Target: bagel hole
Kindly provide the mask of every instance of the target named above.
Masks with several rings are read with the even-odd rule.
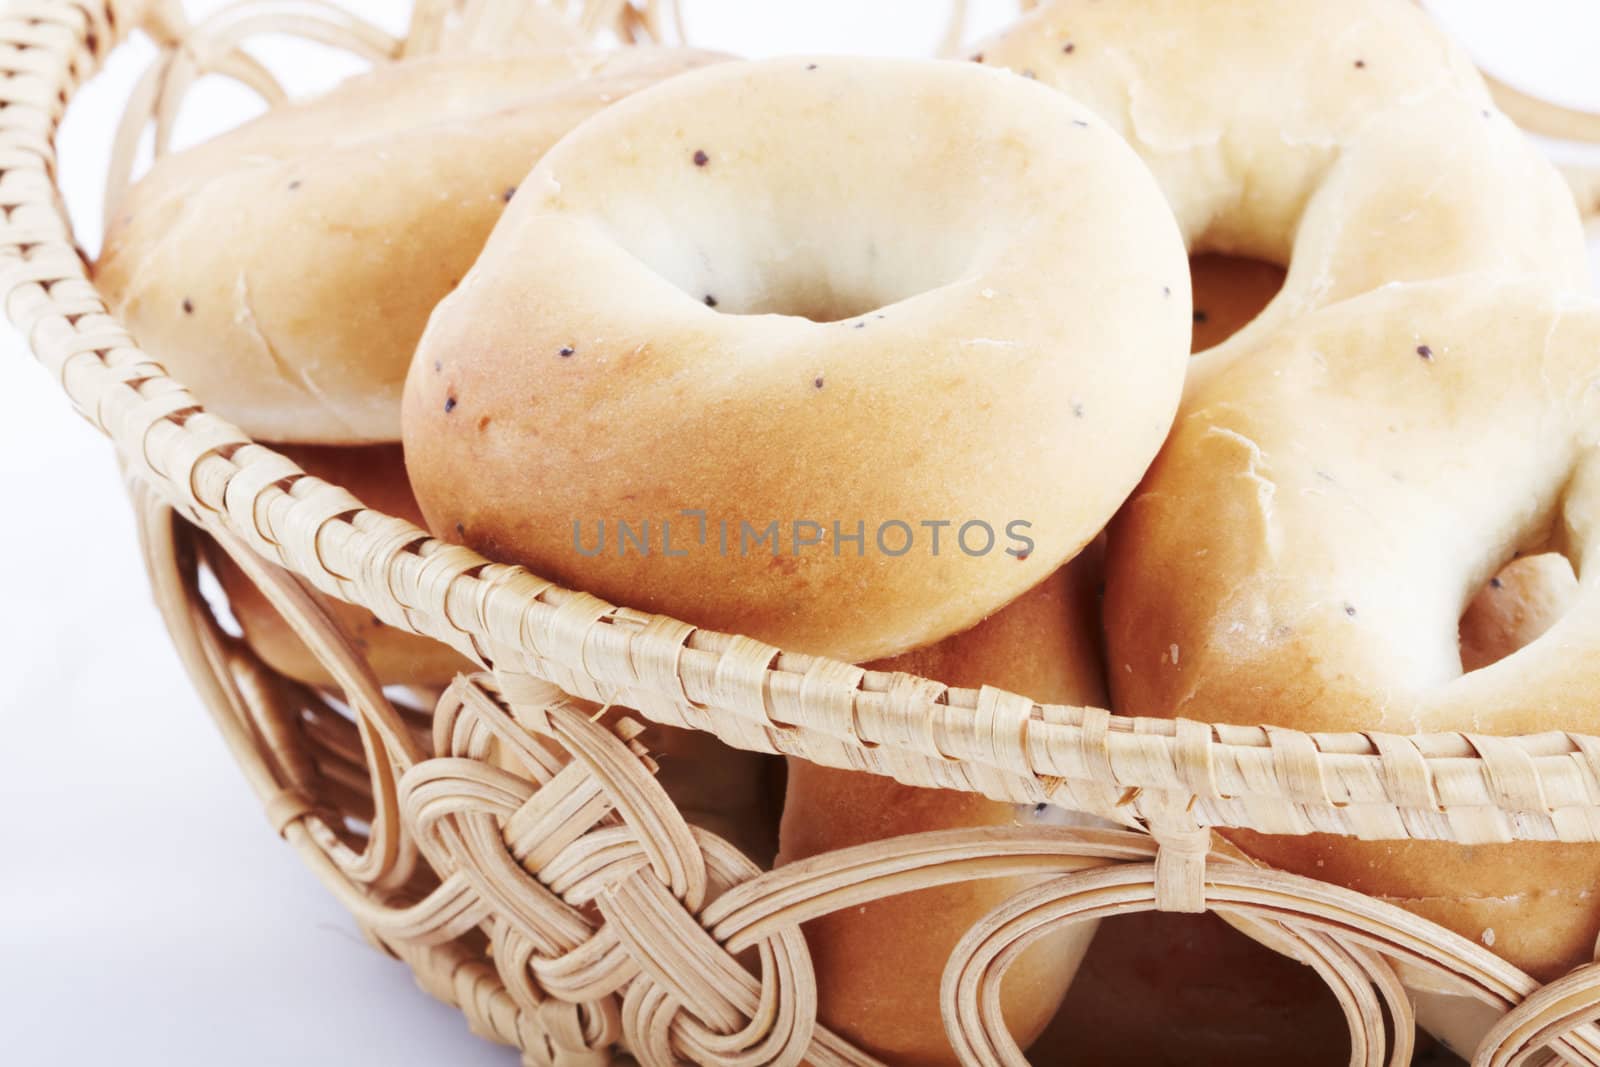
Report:
[[[1190,257],[1193,298],[1192,352],[1202,352],[1225,341],[1259,315],[1281,289],[1285,274],[1284,269],[1265,260],[1219,253],[1200,253]]]
[[[1548,551],[1514,557],[1476,594],[1462,614],[1459,625],[1459,642],[1463,674],[1490,666],[1532,643],[1558,622],[1578,596],[1578,581],[1571,561],[1559,552]]]
[[[690,258],[679,249],[644,240],[620,242],[669,283],[719,314],[738,316],[780,315],[823,324],[855,321],[865,325],[890,306],[952,284],[971,270],[971,249],[929,246],[923,235],[887,235],[889,239],[834,244],[792,241],[770,249],[747,249],[719,254],[700,249]],[[743,262],[737,273],[706,266],[708,262]]]
[[[798,284],[781,292],[766,292],[751,294],[744,300],[734,300],[714,305],[721,313],[737,315],[778,315],[801,318],[820,324],[834,323],[864,318],[888,305],[917,294],[916,290],[892,298],[832,289],[824,282],[807,284]]]
[[[713,137],[704,141],[705,164],[685,153],[681,160],[683,187],[670,197],[614,197],[593,205],[601,232],[623,253],[709,312],[732,317],[781,316],[822,324],[843,323],[869,330],[880,315],[891,314],[893,306],[944,289],[981,274],[1004,239],[995,235],[997,208],[991,200],[975,197],[956,203],[932,192],[963,182],[979,182],[977,173],[949,171],[936,183],[926,181],[928,171],[942,162],[921,148],[929,139],[912,131],[898,149],[884,148],[876,176],[863,192],[851,152],[830,161],[813,160],[756,183]]]

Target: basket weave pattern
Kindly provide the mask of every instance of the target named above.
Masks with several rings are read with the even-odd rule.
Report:
[[[121,37],[142,26],[162,45],[162,60],[141,83],[119,136],[108,200],[125,188],[134,146],[153,119],[160,151],[184,88],[203,72],[228,73],[276,103],[283,90],[237,45],[255,31],[293,31],[381,61],[421,47],[438,28],[439,3],[420,2],[408,45],[314,0],[260,0],[194,28],[160,0],[11,0],[0,15],[0,262],[7,313],[83,415],[114,440],[130,484],[155,595],[185,664],[275,827],[352,912],[375,944],[406,961],[429,992],[460,1007],[477,1033],[521,1048],[528,1064],[603,1064],[621,1047],[642,1062],[873,1064],[874,1060],[816,1023],[816,988],[800,924],[818,915],[907,890],[994,875],[1047,875],[983,921],[962,942],[944,975],[943,1008],[950,1037],[968,1063],[1025,1063],[999,1017],[998,982],[1015,953],[1060,925],[1141,909],[1215,910],[1316,968],[1346,1007],[1356,1064],[1408,1063],[1413,1015],[1399,975],[1472,996],[1504,1013],[1475,1055],[1475,1065],[1534,1063],[1548,1050],[1568,1063],[1600,1065],[1600,967],[1587,967],[1544,987],[1481,947],[1405,911],[1330,885],[1252,866],[1213,845],[1211,827],[1460,841],[1600,841],[1600,739],[1559,732],[1530,736],[1327,734],[1115,716],[1102,709],[1043,705],[999,689],[959,690],[909,675],[875,673],[608,604],[432,539],[411,524],[370,510],[202,409],[116,322],[88,279],[55,182],[54,134],[71,95]],[[731,745],[1022,803],[1050,802],[1115,818],[1127,830],[1043,829],[933,832],[844,850],[765,873],[720,838],[686,824],[652,776],[640,720],[709,731]],[[202,537],[230,554],[331,671],[340,692],[325,693],[278,676],[228,633],[200,589]],[[386,691],[306,587],[363,605],[386,623],[447,642],[486,670],[406,701]],[[627,37],[659,34],[658,12],[616,3],[593,5]],[[594,717],[572,697],[627,711]]]

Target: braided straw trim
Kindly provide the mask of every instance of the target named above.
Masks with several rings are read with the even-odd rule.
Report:
[[[426,720],[398,708],[316,717],[305,695],[274,684],[243,643],[221,633],[194,581],[193,529],[137,482],[133,487],[158,598],[183,658],[279,830],[354,914],[371,939],[412,966],[425,990],[463,1009],[475,1033],[522,1048],[529,1064],[604,1064],[611,1045],[623,1045],[642,1062],[873,1064],[877,1062],[815,1024],[816,988],[799,924],[896,893],[983,878],[1024,877],[1035,881],[980,921],[953,952],[941,985],[947,1032],[965,1063],[1014,1066],[1024,1062],[998,1011],[1005,968],[1027,947],[1065,924],[1150,908],[1209,909],[1316,968],[1339,999],[1352,1029],[1354,1065],[1405,1064],[1411,1055],[1413,1021],[1401,979],[1475,999],[1502,1015],[1474,1062],[1504,1065],[1546,1045],[1567,1063],[1600,1065],[1600,1036],[1588,1024],[1598,966],[1544,988],[1483,948],[1408,912],[1337,887],[1249,865],[1227,851],[1205,855],[1203,841],[1117,830],[1022,828],[930,832],[839,851],[763,873],[719,838],[685,824],[651,777],[652,764],[628,718],[591,719],[548,682],[516,679],[517,702],[509,705],[489,676],[458,680],[438,699],[427,746],[397,745],[391,754],[399,788],[382,797],[384,778],[366,777],[360,720],[394,714],[413,738]],[[352,799],[377,830],[385,818],[428,863],[405,882],[340,859],[353,851],[326,827]],[[1161,864],[1175,849],[1197,862],[1196,900],[1163,899]],[[332,669],[349,650],[336,644],[324,650]],[[736,961],[754,951],[755,974]]]

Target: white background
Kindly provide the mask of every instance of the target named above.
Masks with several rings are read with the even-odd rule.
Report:
[[[0,714],[0,1058],[16,1064],[345,1064],[516,1064],[515,1053],[471,1038],[459,1016],[416,990],[406,969],[369,949],[340,910],[270,830],[185,679],[148,595],[127,507],[107,444],[72,412],[12,330],[0,327]],[[685,0],[695,43],[750,55],[803,51],[926,55],[939,37],[945,5],[937,0],[810,0],[806,3]],[[1600,6],[1584,0],[1502,3],[1486,0],[1446,0],[1433,6],[1489,68],[1542,95],[1600,111],[1600,74],[1592,50],[1600,35]],[[85,245],[98,245],[100,188],[111,130],[130,85],[151,55],[141,42],[125,48],[73,106],[61,144],[63,182]],[[200,91],[186,131],[194,137],[246,102],[244,95],[210,84]],[[288,52],[299,83],[324,83],[348,70],[327,56]],[[345,2],[396,31],[407,6],[392,0]],[[1009,0],[976,1],[972,27],[987,31],[1008,18]],[[220,5],[189,0],[195,14]]]

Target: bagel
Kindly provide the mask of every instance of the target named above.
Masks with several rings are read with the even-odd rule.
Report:
[[[942,975],[953,948],[972,925],[1029,883],[1028,879],[1010,878],[965,882],[891,897],[817,918],[803,927],[817,977],[820,1020],[862,1047],[894,1063],[957,1063],[943,1025],[939,998]],[[1091,550],[977,627],[931,646],[868,666],[873,670],[904,671],[962,688],[995,685],[1057,704],[1101,706],[1105,693],[1098,638],[1099,555]],[[780,832],[780,864],[854,845],[927,830],[1054,821],[1068,814],[1054,808],[1042,812],[990,800],[977,793],[913,787],[874,774],[828,768],[793,758]],[[1004,1017],[1014,1037],[1026,1048],[1055,1013],[1094,931],[1090,923],[1054,935],[1024,952],[1008,971],[1002,990]]]
[[[713,65],[638,94],[583,123],[533,169],[463,284],[435,310],[412,365],[403,410],[408,471],[434,533],[614,601],[812,653],[860,663],[924,646],[972,625],[1041,581],[1094,537],[1134,485],[1165,435],[1182,388],[1191,310],[1182,244],[1154,181],[1116,135],[1062,95],[983,67],[928,61],[805,58]]]
[[[452,648],[432,639],[385,625],[365,609],[306,587],[312,598],[334,622],[383,684],[443,687],[459,672],[470,672],[478,668]],[[286,677],[317,687],[335,686],[334,677],[228,554],[213,547],[205,556],[247,644],[265,664]],[[310,474],[351,491],[369,507],[420,524],[421,515],[405,477],[402,453],[397,445],[353,447],[279,446],[281,452]]]
[[[1163,452],[1110,531],[1105,622],[1114,705],[1121,712],[1319,731],[1530,733],[1591,728],[1593,695],[1600,686],[1600,589],[1586,564],[1600,537],[1600,303],[1551,291],[1544,283],[1456,279],[1391,286],[1306,316],[1250,350],[1189,399]],[[1592,957],[1600,916],[1590,888],[1600,873],[1600,847],[1544,842],[1466,845],[1427,841],[1359,841],[1323,834],[1292,835],[1220,831],[1253,858],[1393,901],[1482,943],[1542,981]],[[1479,670],[1463,673],[1458,622],[1471,599],[1519,551],[1558,551],[1574,564],[1579,589],[1559,621],[1525,647]]]
[[[711,60],[705,53],[639,47],[603,54],[582,51],[426,57],[387,64],[308,101],[286,105],[213,140],[158,160],[111,219],[94,280],[120,319],[209,408],[261,440],[314,444],[367,444],[399,440],[401,388],[411,356],[432,308],[468,269],[516,186],[543,151],[580,120],[638,88]]]
[[[1068,92],[1111,124],[1151,167],[1173,207],[1190,250],[1248,256],[1284,266],[1288,275],[1275,299],[1238,338],[1195,359],[1189,388],[1197,388],[1258,336],[1277,330],[1309,310],[1394,282],[1481,272],[1539,275],[1580,289],[1588,283],[1586,252],[1577,207],[1560,175],[1498,110],[1470,60],[1409,0],[1342,0],[1313,4],[1236,0],[1200,5],[1158,0],[1059,0],[1041,6],[981,46],[975,59],[1021,73]]]

